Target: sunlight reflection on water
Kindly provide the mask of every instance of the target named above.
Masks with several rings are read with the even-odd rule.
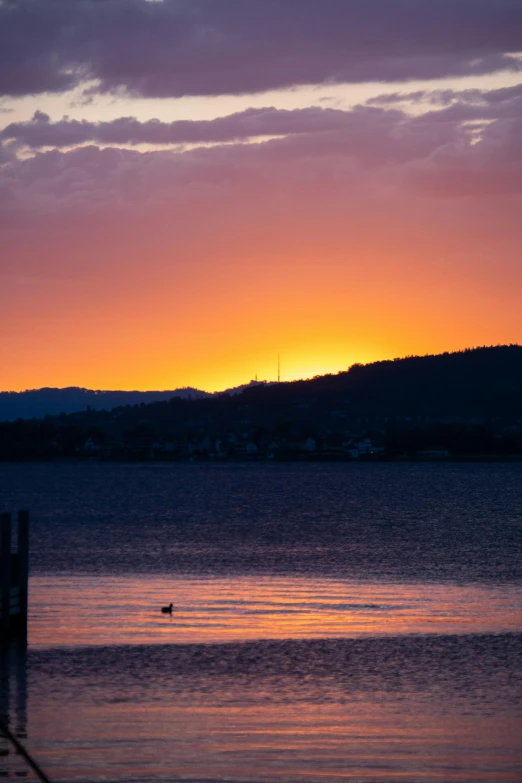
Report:
[[[0,465],[0,506],[32,509],[29,649],[18,657],[0,656],[0,709],[53,780],[65,783],[149,783],[163,781],[278,783],[324,782],[503,783],[521,782],[522,665],[522,465],[95,465]],[[20,777],[28,768],[0,742],[0,776]],[[159,607],[174,602],[173,616],[162,615]]]
[[[73,783],[151,783],[155,781],[224,781],[268,783],[318,783],[322,780],[383,783],[401,779],[413,783],[487,783],[519,782],[522,759],[519,737],[522,714],[522,634],[458,635],[431,634],[350,639],[284,639],[204,644],[167,644],[36,648],[7,662],[11,677],[10,696],[2,690],[6,680],[0,677],[0,713],[6,709],[27,745],[53,779]],[[18,776],[24,772],[23,762],[11,753],[0,758],[0,775]]]
[[[522,629],[522,585],[502,586],[376,583],[297,577],[144,577],[34,576],[30,582],[31,606],[29,643],[31,647],[104,644],[209,643],[258,639],[355,637],[412,633],[459,633],[516,631]],[[160,607],[173,601],[173,615],[161,615]]]

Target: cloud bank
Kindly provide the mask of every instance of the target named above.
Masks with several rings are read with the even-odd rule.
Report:
[[[518,0],[320,0],[163,0],[156,2],[137,0],[5,0],[0,6],[0,94],[14,96],[68,90],[87,80],[96,80],[101,92],[122,90],[145,97],[169,97],[249,93],[307,84],[335,82],[394,81],[489,73],[503,68],[518,69],[521,62],[508,55],[521,50],[522,6]]]
[[[0,198],[7,225],[18,215],[62,214],[76,211],[142,209],[149,203],[159,204],[166,199],[183,202],[196,193],[204,200],[204,193],[218,186],[235,198],[246,198],[251,193],[298,189],[307,178],[316,181],[322,199],[330,199],[329,188],[373,189],[376,198],[390,187],[411,195],[415,190],[434,195],[486,197],[493,194],[522,192],[522,86],[500,90],[455,92],[438,95],[439,107],[414,116],[392,106],[359,106],[349,111],[312,107],[302,110],[253,109],[208,121],[138,122],[133,116],[106,123],[64,119],[53,123],[47,115],[37,112],[30,122],[9,124],[0,134]],[[153,150],[154,145],[195,145],[208,143],[217,145],[208,149]],[[121,149],[120,145],[150,144],[150,153]],[[16,156],[21,146],[33,150],[30,158]],[[260,139],[258,144],[238,143]]]

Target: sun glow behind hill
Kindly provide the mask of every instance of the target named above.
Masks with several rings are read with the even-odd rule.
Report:
[[[1,388],[15,390],[47,386],[129,390],[191,386],[210,391],[236,386],[255,377],[276,380],[278,352],[284,381],[342,370],[356,362],[522,341],[520,234],[522,167],[520,155],[521,59],[519,55],[521,11],[516,2],[449,2],[381,4],[376,0],[309,2],[219,4],[203,0],[193,3],[135,1],[127,14],[120,3],[35,2],[0,4],[0,52],[6,51],[5,75],[0,85],[0,313]],[[31,12],[54,34],[36,47],[28,31]],[[128,57],[140,40],[140,57]],[[10,41],[20,42],[12,59]]]

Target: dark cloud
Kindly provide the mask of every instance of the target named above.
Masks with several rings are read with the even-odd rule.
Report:
[[[124,89],[143,96],[178,96],[252,92],[310,83],[403,80],[486,73],[505,67],[518,68],[520,63],[504,54],[522,49],[522,5],[519,0],[322,0],[164,0],[155,3],[138,0],[6,0],[0,6],[0,94],[21,95],[64,90],[89,79],[99,80],[101,91]]]

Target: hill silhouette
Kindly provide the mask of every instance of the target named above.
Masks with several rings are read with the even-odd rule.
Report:
[[[174,399],[118,408],[111,411],[89,411],[32,422],[3,423],[0,427],[0,459],[49,458],[56,456],[97,456],[101,458],[229,458],[289,457],[308,458],[395,457],[430,452],[431,456],[522,454],[522,346],[513,345],[471,349],[438,355],[406,358],[352,366],[347,371],[290,383],[249,385],[239,394],[224,394],[198,399]]]
[[[169,400],[173,397],[192,398],[211,396],[205,392],[190,388],[185,388],[169,391],[110,391],[92,390],[79,387],[53,388],[46,387],[40,389],[28,390],[21,392],[0,392],[0,421],[13,421],[19,418],[41,418],[47,415],[56,416],[62,413],[71,413],[85,410],[89,408],[96,410],[109,410],[120,406]]]

